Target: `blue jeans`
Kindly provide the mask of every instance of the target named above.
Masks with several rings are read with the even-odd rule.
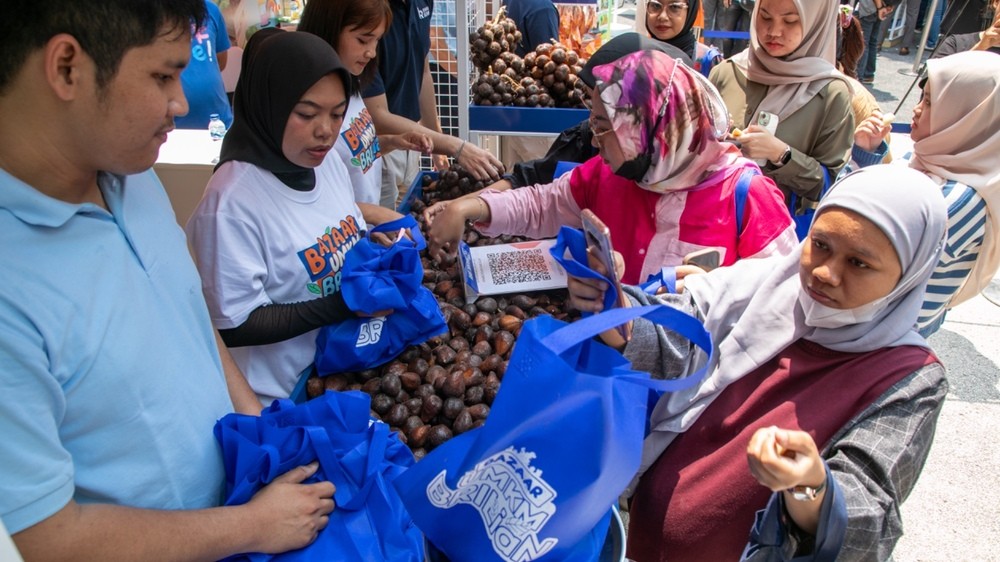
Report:
[[[859,80],[870,80],[874,78],[876,69],[876,62],[878,51],[878,46],[882,21],[878,17],[878,13],[871,14],[873,15],[861,17],[860,21],[865,42],[865,49],[862,56],[859,61],[856,71]]]
[[[927,44],[927,48],[933,49],[936,45],[940,34],[940,28],[942,20],[947,8],[947,0],[939,0],[931,22],[931,27],[928,34]]]

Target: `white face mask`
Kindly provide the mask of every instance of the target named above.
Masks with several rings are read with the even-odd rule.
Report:
[[[826,306],[817,301],[807,293],[805,287],[799,287],[798,300],[803,309],[805,316],[805,324],[810,327],[832,329],[871,321],[874,317],[886,307],[889,301],[890,294],[866,304],[852,309],[838,309]]]

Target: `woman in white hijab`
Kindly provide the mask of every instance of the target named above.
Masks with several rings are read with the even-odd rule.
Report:
[[[825,182],[824,168],[832,179],[847,163],[853,119],[851,111],[851,91],[845,76],[835,69],[838,0],[757,0],[751,18],[749,48],[718,65],[711,72],[710,79],[724,99],[738,136],[744,155],[761,163],[765,174],[774,179],[790,203],[796,194],[796,213],[812,208],[821,195]]]
[[[919,332],[926,337],[936,332],[944,320],[947,310],[979,294],[991,281],[1000,266],[1000,86],[1000,57],[988,52],[969,51],[928,61],[922,97],[913,114],[911,137],[915,142],[912,154],[905,155],[900,161],[924,173],[940,186],[948,207],[948,233],[944,252],[930,282],[918,323]],[[853,158],[855,166],[864,166],[878,161],[889,150],[881,137],[889,128],[877,114],[860,124],[856,132]]]
[[[640,475],[631,506],[627,557],[634,560],[737,560],[741,553],[760,560],[810,554],[832,560],[840,553],[857,560],[887,560],[901,532],[898,506],[913,488],[926,458],[947,387],[943,368],[913,327],[927,282],[941,252],[947,214],[938,188],[922,173],[893,166],[877,166],[852,174],[837,183],[820,206],[808,237],[791,256],[738,262],[734,266],[687,278],[684,293],[655,297],[628,290],[635,303],[663,302],[703,319],[717,346],[705,380],[692,389],[662,397],[652,411]],[[632,338],[623,350],[635,367],[662,377],[680,377],[703,365],[706,358],[687,341],[645,321],[635,321]],[[570,284],[571,301],[582,310],[600,311],[604,284],[574,278]],[[602,335],[609,344],[617,332]]]

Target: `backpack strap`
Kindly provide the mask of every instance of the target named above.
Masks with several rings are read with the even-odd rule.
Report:
[[[734,193],[737,230],[737,241],[743,229],[743,220],[745,207],[753,177],[760,174],[758,169],[747,167],[741,173],[736,185]]]

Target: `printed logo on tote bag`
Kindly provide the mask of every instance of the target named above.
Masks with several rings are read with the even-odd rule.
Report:
[[[366,322],[360,325],[359,335],[355,347],[358,348],[378,343],[381,339],[385,318],[381,317],[375,317],[370,319]]]
[[[541,471],[530,466],[530,461],[536,457],[535,453],[510,447],[476,464],[474,468],[461,477],[455,490],[449,489],[445,481],[446,471],[441,471],[427,486],[427,498],[435,507],[446,509],[462,504],[469,504],[479,512],[495,552],[506,562],[523,562],[537,559],[556,546],[558,538],[547,538],[540,541],[538,534],[557,510],[553,502],[558,493],[541,478]]]

